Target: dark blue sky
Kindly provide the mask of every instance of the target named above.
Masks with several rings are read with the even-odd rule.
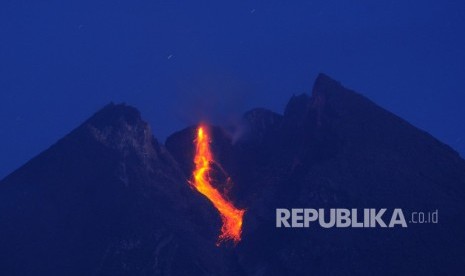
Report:
[[[155,136],[162,141],[171,133],[207,115],[213,122],[234,120],[241,112],[253,107],[265,107],[281,113],[291,94],[308,93],[318,72],[324,72],[450,145],[465,156],[465,1],[331,1],[228,1],[182,1],[89,1],[1,0],[0,8],[0,178],[4,176],[55,142],[108,102],[124,102],[136,106],[151,125]]]

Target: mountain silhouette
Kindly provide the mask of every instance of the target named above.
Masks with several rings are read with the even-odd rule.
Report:
[[[128,106],[110,104],[65,137],[0,182],[0,218],[2,225],[0,230],[1,250],[0,270],[2,275],[179,275],[211,273],[220,274],[234,273],[234,259],[215,246],[217,230],[221,224],[220,220],[206,199],[193,192],[166,148],[154,139],[148,126],[141,118],[137,110]]]
[[[282,115],[260,107],[246,112],[242,119],[239,136],[220,126],[210,126],[212,151],[221,168],[213,175],[219,188],[240,208],[246,209],[241,243],[215,246],[221,226],[221,219],[211,203],[189,185],[193,167],[195,125],[169,135],[164,145],[158,142],[135,108],[122,104],[106,106],[73,131],[0,182],[0,274],[5,275],[375,275],[461,275],[465,270],[465,162],[453,149],[322,73],[315,81],[311,95],[304,94],[291,97]],[[408,224],[407,228],[323,228],[313,225],[309,228],[275,228],[276,208],[391,208],[402,208],[408,221],[411,212],[439,210],[438,224]],[[224,185],[227,178],[232,180],[233,186]]]

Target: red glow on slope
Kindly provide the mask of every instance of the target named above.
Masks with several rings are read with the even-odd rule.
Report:
[[[198,191],[209,199],[220,214],[223,224],[221,229],[221,233],[218,239],[218,246],[222,241],[231,240],[236,244],[241,240],[242,224],[243,217],[245,210],[236,208],[233,203],[223,196],[216,188],[212,186],[212,180],[210,176],[211,164],[215,162],[210,148],[210,140],[208,130],[205,125],[200,125],[197,130],[197,137],[195,141],[196,145],[196,151],[194,159],[195,168],[193,174],[193,180],[191,183],[196,189]]]

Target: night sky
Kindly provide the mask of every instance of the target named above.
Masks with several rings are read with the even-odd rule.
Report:
[[[151,125],[155,136],[162,142],[172,132],[205,118],[214,123],[231,123],[243,112],[254,107],[265,107],[281,113],[292,94],[310,93],[314,79],[319,71],[327,74],[450,145],[465,157],[465,1],[331,1],[228,1],[158,1],[49,1],[41,0],[25,1],[1,0],[0,8],[0,179],[51,145],[109,102],[124,102],[136,106]]]

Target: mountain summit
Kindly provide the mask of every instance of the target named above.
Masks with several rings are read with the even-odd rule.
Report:
[[[259,107],[243,115],[242,135],[238,138],[218,126],[210,126],[212,152],[226,174],[234,185],[218,186],[238,207],[245,210],[242,239],[235,247],[228,245],[219,247],[215,245],[221,226],[220,216],[210,202],[190,186],[193,164],[195,125],[170,135],[164,145],[156,140],[136,109],[123,104],[109,104],[63,138],[0,182],[0,274],[5,275],[351,275],[458,275],[465,271],[465,218],[465,161],[450,147],[324,74],[320,74],[315,81],[312,93],[292,96],[282,115]],[[304,228],[275,228],[276,208],[387,208],[402,208],[406,213],[439,210],[439,224],[409,224],[407,228],[340,229]]]
[[[210,273],[215,274],[236,273],[234,261],[215,246],[217,228],[221,225],[220,219],[204,198],[191,191],[176,162],[162,145],[153,138],[148,124],[141,119],[140,114],[135,108],[120,104],[109,104],[65,137],[0,182],[0,220],[2,224],[0,231],[0,270],[2,275],[177,275]]]

